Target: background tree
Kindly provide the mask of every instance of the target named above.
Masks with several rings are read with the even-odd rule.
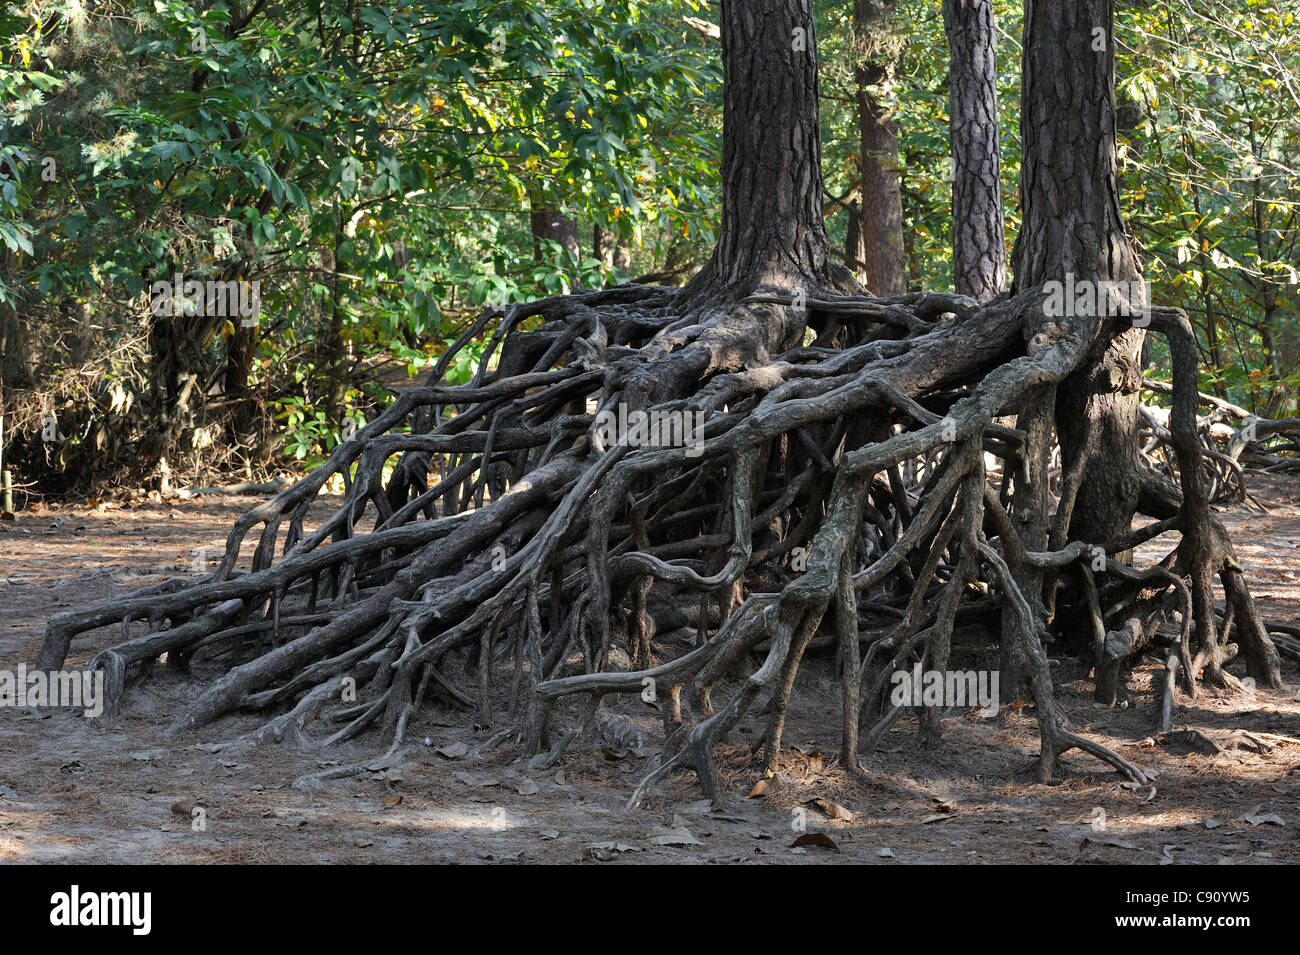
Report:
[[[951,59],[949,116],[952,154],[953,266],[955,291],[986,302],[1005,289],[1006,260],[1001,192],[1001,162],[998,129],[996,42],[992,0],[944,0],[943,12]]]
[[[857,231],[861,245],[865,285],[877,295],[899,295],[907,291],[907,270],[904,246],[904,226],[900,188],[901,164],[897,135],[891,115],[893,105],[895,73],[901,42],[893,22],[896,11],[896,0],[854,0],[853,49],[858,62],[856,74],[860,144],[861,201],[859,206],[860,224]]]

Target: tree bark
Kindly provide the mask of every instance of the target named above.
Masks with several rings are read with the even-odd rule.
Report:
[[[330,251],[331,277],[330,319],[325,345],[324,368],[326,376],[325,387],[325,412],[330,423],[341,428],[348,387],[347,344],[344,337],[345,312],[342,300],[343,291],[340,274],[346,270],[345,265],[341,260],[340,252],[346,237],[345,226],[347,219],[344,209],[338,208],[335,233]]]
[[[858,281],[866,285],[866,272],[864,267],[865,255],[865,248],[861,229],[862,223],[861,205],[858,199],[854,199],[849,202],[847,209],[848,213],[845,248],[846,262]]]
[[[1074,283],[1131,282],[1141,278],[1141,268],[1123,223],[1118,199],[1113,62],[1112,0],[1079,0],[1070,4],[1028,0],[1025,13],[1022,96],[1022,164],[1019,193],[1024,219],[1013,253],[1016,291],[1073,277]],[[1129,531],[1141,486],[1138,458],[1139,357],[1145,333],[1139,328],[1096,336],[1094,353],[1059,389],[1055,418],[1065,475],[1077,475],[1078,491],[1069,528],[1071,537],[1099,544]],[[1127,318],[1114,325],[1102,314],[1106,328],[1128,325]]]
[[[256,354],[259,328],[255,325],[245,326],[238,320],[234,320],[234,332],[228,340],[224,384],[226,393],[232,400],[230,431],[235,443],[251,453],[254,447],[258,408],[253,399],[249,383]]]
[[[1006,281],[1006,259],[1001,191],[993,0],[945,0],[943,10],[951,57],[950,90],[950,132],[953,164],[954,290],[986,303],[1004,290]]]
[[[722,0],[720,28],[724,67],[724,99],[721,228],[712,259],[693,287],[709,286],[735,294],[746,294],[759,287],[816,287],[831,275],[829,246],[822,218],[823,187],[819,117],[817,48],[810,0]]]
[[[623,238],[617,238],[614,243],[612,258],[612,266],[626,274],[630,271],[632,265],[631,254],[631,248]]]
[[[896,51],[889,37],[888,18],[895,0],[854,0],[854,34],[863,60],[857,68],[856,77],[859,112],[862,186],[860,232],[864,253],[865,285],[875,295],[899,295],[907,292],[907,269],[904,245],[899,153],[897,133],[882,100],[893,87]]]
[[[535,261],[540,263],[544,256],[541,240],[551,240],[556,242],[572,257],[575,262],[581,260],[581,245],[578,222],[564,214],[554,203],[549,201],[540,193],[534,193],[531,198],[530,227],[533,237]],[[565,273],[573,283],[577,277],[572,269],[566,268]]]
[[[607,231],[598,223],[593,225],[592,242],[592,255],[601,265],[607,271],[613,267],[616,235]]]

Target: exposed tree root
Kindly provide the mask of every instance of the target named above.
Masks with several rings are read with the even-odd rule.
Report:
[[[1197,430],[1204,460],[1201,466],[1211,502],[1239,502],[1261,507],[1249,492],[1244,464],[1263,471],[1278,472],[1300,471],[1300,458],[1294,456],[1300,449],[1300,419],[1269,419],[1258,417],[1246,409],[1213,395],[1197,393],[1197,405],[1210,407],[1210,413],[1197,418]],[[1143,406],[1144,453],[1151,465],[1175,480],[1176,456],[1173,452],[1174,439],[1168,428],[1168,414],[1161,409]],[[1173,395],[1173,384],[1145,377],[1142,384],[1144,389],[1160,395]]]
[[[1227,629],[1216,627],[1211,586],[1217,572],[1249,671],[1261,686],[1279,686],[1278,657],[1208,500],[1196,412],[1195,355],[1182,312],[1156,310],[1174,356],[1174,408],[1166,437],[1181,490],[1151,471],[1143,476],[1154,524],[1098,547],[1067,539],[1074,494],[1067,474],[1055,514],[1034,474],[1051,456],[1051,427],[1009,428],[1001,420],[1030,408],[1044,408],[1098,336],[1115,333],[1099,319],[1048,320],[1037,291],[979,306],[964,297],[926,293],[885,300],[818,289],[770,290],[737,302],[686,290],[626,286],[488,311],[441,360],[424,386],[406,392],[306,478],[241,517],[214,574],[179,586],[161,586],[51,621],[37,665],[58,669],[78,635],[120,623],[125,639],[92,660],[109,671],[115,707],[130,671],[167,659],[222,658],[227,671],[200,694],[172,730],[192,731],[233,711],[287,710],[233,744],[312,740],[305,729],[314,720],[342,723],[323,746],[378,730],[393,757],[425,698],[438,698],[494,732],[488,746],[516,736],[537,767],[555,762],[611,694],[636,694],[660,707],[665,756],[632,798],[679,765],[695,769],[709,798],[724,798],[713,750],[766,694],[763,769],[775,771],[798,669],[810,646],[834,647],[840,660],[842,765],[869,784],[874,778],[861,762],[904,708],[884,700],[891,674],[916,664],[945,671],[958,617],[1002,607],[1002,645],[1026,672],[1041,733],[1040,778],[1050,779],[1063,752],[1078,747],[1141,783],[1143,772],[1109,748],[1069,729],[1056,706],[1042,637],[1053,627],[1056,590],[1079,578],[1090,609],[1098,682],[1112,698],[1120,661],[1150,640],[1175,604],[1182,618],[1165,689],[1165,726],[1179,671],[1184,692],[1195,694],[1194,677],[1222,680]],[[495,318],[500,320],[477,378],[462,388],[440,384],[454,353]],[[1122,557],[1144,538],[1178,529],[1184,541],[1163,565],[1138,571]],[[307,528],[308,509],[334,474],[346,482],[346,497],[319,527]],[[579,702],[579,721],[551,740],[556,708],[569,697]],[[605,411],[632,426],[646,413],[657,430],[610,437]],[[938,744],[940,711],[922,712],[924,741]],[[613,652],[626,652],[632,670],[610,669]],[[148,636],[129,638],[131,621],[149,621]],[[997,461],[1002,488],[986,475],[986,461]],[[343,776],[373,762],[326,771]]]

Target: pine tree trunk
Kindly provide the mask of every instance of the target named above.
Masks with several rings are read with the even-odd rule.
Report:
[[[1140,279],[1141,269],[1123,223],[1118,199],[1111,0],[1079,0],[1070,4],[1029,0],[1026,5],[1023,60],[1021,205],[1024,219],[1013,253],[1016,291],[1072,277],[1074,283],[1131,282]],[[1099,335],[1097,352],[1059,388],[1055,416],[1065,475],[1079,474],[1079,486],[1070,527],[1070,537],[1099,543],[1129,531],[1141,484],[1137,465],[1140,370],[1138,363],[1145,332],[1132,328],[1117,335]],[[1128,319],[1117,319],[1115,328],[1128,324]]]
[[[953,166],[954,290],[986,303],[1005,289],[1006,259],[1001,191],[993,0],[944,0],[944,16],[951,57],[950,96],[950,126]]]
[[[858,199],[854,199],[848,203],[848,218],[845,247],[846,262],[858,281],[866,285],[866,272],[864,267],[865,257],[865,248],[861,228],[861,205]]]
[[[880,94],[890,90],[894,82],[894,56],[886,39],[888,17],[894,0],[854,0],[854,30],[858,46],[864,49],[867,58],[856,70],[860,133],[860,164],[862,179],[860,233],[863,246],[865,284],[874,295],[899,295],[907,292],[907,271],[904,245],[899,156],[897,133],[880,100]]]
[[[785,288],[816,285],[830,276],[829,246],[822,218],[823,187],[819,119],[817,48],[810,0],[722,0],[720,28],[724,67],[724,138],[721,229],[712,259],[697,283],[741,295],[762,286]]]

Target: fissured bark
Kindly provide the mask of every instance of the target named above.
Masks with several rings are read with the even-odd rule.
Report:
[[[1006,263],[997,106],[994,16],[992,0],[944,0],[943,11],[950,52],[950,131],[953,165],[954,290],[986,303],[1005,289]]]
[[[819,117],[817,48],[810,0],[722,0],[720,25],[724,73],[724,110],[721,229],[712,258],[699,281],[736,295],[764,286],[784,288],[817,286],[830,277],[830,252],[822,217],[823,187]]]
[[[1112,0],[1076,0],[1070,3],[1027,0],[1025,9],[1022,98],[1022,164],[1019,191],[1024,220],[1013,253],[1016,290],[1062,281],[1131,283],[1141,278],[1141,269],[1123,222],[1118,199],[1115,117]],[[1140,369],[1137,365],[1145,332],[1139,329],[1118,331],[1131,323],[1126,317],[1103,320],[1094,350],[1081,368],[1059,387],[1055,418],[1065,474],[1082,473],[1069,536],[1098,544],[1128,531],[1141,487],[1137,464]]]
[[[873,294],[887,296],[904,294],[907,290],[907,265],[904,245],[899,154],[897,132],[881,99],[893,87],[896,46],[891,40],[888,20],[895,0],[854,0],[855,53],[863,58],[856,71],[860,134],[860,163],[862,185],[859,227],[865,285]]]

